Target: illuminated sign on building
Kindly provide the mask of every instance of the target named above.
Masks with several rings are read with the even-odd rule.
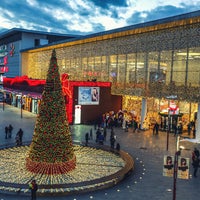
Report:
[[[7,67],[8,60],[8,56],[6,56],[1,58],[0,59],[0,73],[3,73],[8,72],[8,65]]]
[[[3,57],[7,55],[8,53],[7,49],[7,45],[1,45],[0,48],[0,57]]]

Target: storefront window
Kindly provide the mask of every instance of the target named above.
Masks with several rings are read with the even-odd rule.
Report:
[[[117,75],[118,77],[117,70],[117,56],[115,55],[111,55],[110,58],[110,63],[109,61],[110,66],[109,81],[110,81],[114,84],[118,83],[117,82]]]
[[[188,61],[188,74],[187,78],[188,78],[187,82],[188,86],[199,86],[200,84],[200,70],[199,66],[200,60],[200,48],[193,48],[189,50]]]
[[[172,65],[171,67],[172,63],[172,51],[162,51],[160,55],[160,71],[162,76],[161,76],[162,78],[162,82],[166,82],[164,83],[169,84],[171,81],[171,69]]]
[[[120,88],[124,88],[125,81],[126,75],[126,65],[127,61],[126,59],[126,55],[118,55],[118,60],[117,64],[118,62],[118,68],[117,66],[118,70],[118,71],[117,75],[118,73],[117,79],[118,85]]]
[[[140,84],[144,85],[146,80],[145,81],[146,74],[146,70],[145,57],[145,53],[138,53],[137,55],[136,70],[136,76],[137,84],[142,85]]]
[[[173,68],[172,80],[174,84],[178,86],[182,85],[185,85],[186,77],[186,65],[187,53],[186,55],[187,50],[185,49],[180,50],[174,51],[174,55]]]
[[[109,73],[108,65],[108,61],[107,63],[108,57],[106,56],[102,56],[101,59],[101,81],[109,81],[109,76],[108,73],[109,75],[108,71]]]
[[[95,57],[94,60],[95,64],[94,65],[93,74],[92,75],[94,80],[101,81],[101,57]]]
[[[126,74],[127,72],[126,79],[127,83],[131,84],[135,84],[136,82],[136,54],[128,54],[127,57],[127,70]]]
[[[87,69],[88,61],[87,57],[83,57],[85,58],[82,58],[82,67],[83,75],[83,79],[86,80],[88,79],[87,73]]]
[[[159,82],[161,77],[160,76],[159,62],[158,59],[159,55],[158,54],[160,53],[156,52],[150,52],[148,55],[148,79],[150,83],[155,82]]]

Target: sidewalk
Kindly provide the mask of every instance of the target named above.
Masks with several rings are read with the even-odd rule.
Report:
[[[52,197],[38,197],[37,200],[67,200],[86,200],[90,199],[101,200],[119,200],[123,199],[130,200],[146,200],[150,199],[155,200],[171,200],[173,193],[173,178],[162,176],[163,159],[164,155],[169,155],[173,156],[175,152],[176,142],[175,138],[172,133],[169,136],[169,146],[168,151],[166,151],[167,143],[167,136],[166,132],[159,132],[159,135],[152,135],[152,130],[144,131],[140,131],[134,134],[131,128],[128,132],[126,132],[120,128],[115,128],[114,131],[117,137],[117,142],[119,142],[122,150],[126,151],[135,159],[135,170],[129,177],[114,187],[89,193],[70,196]],[[23,110],[23,116],[21,119],[21,110],[17,108],[5,105],[4,111],[0,103],[0,145],[8,145],[15,142],[14,138],[20,127],[24,132],[23,141],[31,141],[36,119],[36,115]],[[188,180],[177,179],[177,184],[176,199],[180,200],[196,199],[200,196],[199,192],[200,184],[200,170],[197,178],[191,178]],[[78,142],[85,142],[85,133],[89,131],[92,127],[93,131],[93,138],[95,138],[95,131],[93,126],[83,125],[73,125],[71,128],[73,141]],[[191,158],[191,152],[196,145],[200,150],[200,146],[192,143],[184,142],[185,150],[182,151],[182,156]],[[15,200],[20,199],[25,200],[29,200],[30,198],[26,196],[22,196],[21,194],[16,195],[0,194],[0,200]],[[13,135],[11,139],[5,139],[5,132],[4,130],[5,126],[10,124],[14,127],[13,131]],[[110,130],[108,128],[107,133],[107,140],[103,145],[109,145]],[[190,164],[190,175],[193,171],[192,167]],[[89,141],[89,143],[95,143],[95,139]]]

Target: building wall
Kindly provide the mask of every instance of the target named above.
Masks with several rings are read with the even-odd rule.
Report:
[[[75,37],[76,36],[71,35],[67,36],[59,34],[58,35],[54,34],[49,34],[41,32],[24,30],[14,28],[0,35],[0,52],[2,46],[3,48],[6,44],[7,50],[7,57],[8,62],[6,66],[7,66],[9,70],[2,75],[9,77],[21,76],[22,74],[26,74],[27,70],[27,66],[26,59],[22,60],[24,61],[22,63],[21,53],[20,51],[24,49],[31,48],[38,46],[40,46],[50,43],[48,42],[53,42],[58,41],[63,39],[67,39]],[[3,60],[5,55],[0,55],[0,62],[1,64]],[[4,65],[0,64],[0,67],[4,67]],[[37,44],[35,40],[39,40],[37,42]],[[12,51],[13,53],[10,52]]]

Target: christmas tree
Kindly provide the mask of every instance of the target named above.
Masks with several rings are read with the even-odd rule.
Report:
[[[39,113],[37,117],[34,132],[33,137],[28,154],[26,161],[26,168],[30,171],[35,173],[48,174],[62,174],[72,170],[76,167],[76,158],[74,154],[73,145],[66,113],[64,96],[63,95],[62,88],[55,50],[53,50],[51,56],[49,69],[47,75],[46,82],[42,96],[42,99],[39,108]]]

